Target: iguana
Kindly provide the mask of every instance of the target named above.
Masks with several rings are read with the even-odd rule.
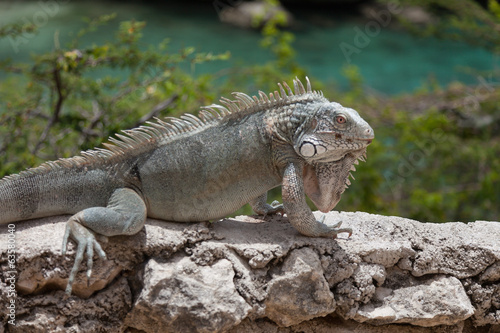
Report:
[[[52,161],[0,180],[0,224],[62,214],[74,214],[67,222],[62,248],[64,256],[69,238],[77,242],[76,258],[69,276],[66,293],[71,294],[73,282],[85,252],[88,260],[87,278],[91,276],[94,249],[102,259],[106,256],[95,236],[133,235],[143,228],[146,217],[181,222],[213,220],[226,217],[248,202],[257,214],[286,213],[289,221],[301,234],[314,237],[333,237],[342,232],[353,233],[349,228],[337,228],[341,225],[328,226],[316,220],[306,202],[306,193],[320,211],[327,212],[334,208],[350,182],[348,178],[358,160],[365,160],[367,147],[374,137],[374,131],[354,110],[327,100],[320,91],[313,91],[307,78],[306,89],[298,79],[293,81],[294,91],[286,83],[278,84],[280,90],[267,95],[259,90],[259,96],[251,97],[243,93],[233,93],[234,99],[221,98],[221,105],[212,104],[201,109],[198,117],[189,114],[148,123],[143,126],[118,134],[103,148],[82,152],[80,156]],[[282,205],[275,202],[266,204],[267,191],[282,184]]]

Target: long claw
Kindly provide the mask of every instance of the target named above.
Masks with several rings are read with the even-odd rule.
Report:
[[[68,239],[71,237],[78,244],[77,247],[74,263],[68,278],[68,283],[65,292],[67,296],[70,296],[72,291],[72,287],[85,254],[87,257],[87,270],[86,274],[87,278],[87,286],[89,286],[93,267],[93,261],[94,249],[101,258],[106,259],[105,253],[100,245],[95,238],[95,234],[85,227],[78,223],[76,218],[73,218],[68,221],[63,241],[62,255],[66,254]]]
[[[72,291],[72,286],[82,260],[83,260],[83,256],[85,249],[85,244],[79,243],[77,248],[77,252],[75,257],[75,261],[69,276],[68,280],[68,284],[66,290],[66,294],[70,295]]]
[[[330,227],[332,228],[337,228],[341,226],[342,225],[342,221],[340,221],[335,224]]]
[[[350,228],[341,228],[336,230],[336,234],[343,233],[349,233],[348,238],[352,236],[352,229]]]
[[[93,239],[93,244],[98,254],[101,259],[107,259],[106,255],[98,241],[95,239]]]
[[[266,211],[264,215],[269,215],[278,214],[276,213],[284,214],[284,208],[282,204],[275,200],[270,205],[266,204],[267,211]]]
[[[62,248],[62,252],[61,250],[62,255],[65,255],[66,253],[67,247],[67,243],[70,235],[70,231],[71,231],[68,225],[69,224],[66,224],[65,233],[63,239]]]
[[[252,208],[256,214],[263,215],[264,217],[268,215],[280,214],[283,215],[284,213],[284,206],[275,200],[270,204],[267,203],[267,192],[249,202]]]
[[[87,247],[87,254],[86,252],[87,258],[87,285],[89,285],[91,275],[93,266],[93,256],[94,252],[93,239],[89,238],[86,239]]]
[[[340,221],[335,224],[330,226],[324,226],[326,227],[328,231],[324,234],[326,235],[333,236],[333,238],[337,238],[337,235],[341,233],[348,233],[348,239],[352,234],[352,229],[350,228],[338,228],[342,225],[342,221]],[[326,215],[322,215],[317,221],[323,224]]]

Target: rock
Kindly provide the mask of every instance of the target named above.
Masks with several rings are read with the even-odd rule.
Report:
[[[273,6],[264,1],[238,1],[240,2],[229,3],[216,2],[214,5],[221,21],[241,28],[250,29],[260,28],[268,21],[276,15],[282,15],[284,19],[280,21],[284,23],[280,25],[283,27],[287,27],[291,26],[293,22],[293,15],[280,5],[276,6]]]
[[[311,248],[295,249],[290,254],[285,260],[283,265],[279,274],[272,274],[273,278],[269,283],[267,291],[269,292],[265,301],[266,309],[266,316],[281,326],[290,326],[319,316],[320,317],[334,312],[336,307],[334,296],[331,292],[322,272],[321,263],[316,253]]]
[[[360,10],[361,14],[371,21],[376,22],[385,27],[389,25],[397,22],[396,15],[408,22],[414,24],[423,26],[438,22],[438,19],[422,6],[415,5],[402,5],[393,1],[394,2],[382,3],[365,3],[360,6]]]
[[[126,279],[122,276],[98,294],[86,299],[80,299],[72,296],[68,301],[64,299],[64,291],[55,291],[39,295],[31,295],[27,297],[18,296],[16,300],[16,314],[15,325],[6,324],[7,331],[11,333],[42,333],[51,332],[55,333],[76,332],[104,332],[117,333],[121,332],[126,328],[123,319],[131,309],[132,303],[132,295]],[[2,304],[8,304],[5,300],[5,294],[2,294]]]
[[[410,22],[414,24],[426,25],[434,23],[438,20],[434,17],[427,11],[423,8],[419,6],[408,6],[403,8],[400,14],[403,18]]]
[[[168,332],[195,331],[215,332],[230,328],[240,323],[248,314],[251,308],[237,292],[233,282],[234,274],[231,263],[226,259],[221,259],[211,266],[198,266],[187,257],[183,256],[177,256],[167,263],[159,263],[152,259],[147,264],[144,273],[144,286],[132,310],[127,316],[125,323],[129,326],[148,332]]]
[[[246,319],[239,325],[227,332],[232,333],[253,333],[257,332],[276,333],[294,333],[298,332],[303,333],[377,333],[470,333],[478,333],[477,328],[473,327],[469,330],[465,327],[464,323],[450,326],[435,326],[430,329],[416,326],[399,324],[378,326],[360,323],[348,320],[344,320],[338,317],[328,316],[321,318],[316,318],[288,328],[276,328],[271,322],[265,321],[254,321]],[[487,333],[498,333],[493,331]]]
[[[91,332],[95,331],[112,332],[178,332],[352,332],[498,332],[500,326],[500,223],[481,221],[466,224],[458,222],[440,224],[424,223],[397,217],[389,217],[364,213],[329,212],[324,223],[331,224],[342,221],[344,226],[353,228],[353,235],[348,239],[343,233],[337,240],[301,236],[282,216],[260,218],[246,216],[222,220],[215,223],[176,223],[148,220],[144,229],[136,235],[112,237],[103,246],[108,259],[94,258],[94,269],[90,281],[85,277],[86,263],[84,259],[74,286],[74,296],[64,297],[64,289],[73,263],[75,246],[71,242],[67,257],[61,256],[60,247],[67,217],[62,216],[16,223],[14,235],[16,253],[13,268],[7,265],[7,247],[9,234],[5,225],[0,226],[1,259],[0,304],[14,304],[15,326],[8,324],[10,311],[1,310],[2,326],[0,332]],[[10,288],[14,280],[17,295]]]
[[[359,308],[353,319],[360,322],[365,322],[379,325],[387,323],[410,323],[414,325],[429,327],[443,325],[453,325],[463,321],[472,316],[474,309],[461,283],[457,278],[440,275],[418,281],[410,275],[399,272],[388,275],[386,286],[376,288],[374,295],[367,303]]]

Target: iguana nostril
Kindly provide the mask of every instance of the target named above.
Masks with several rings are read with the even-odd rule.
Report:
[[[365,128],[364,134],[365,132],[365,136],[369,137],[374,138],[374,133],[373,129],[369,128],[367,128],[366,130]]]

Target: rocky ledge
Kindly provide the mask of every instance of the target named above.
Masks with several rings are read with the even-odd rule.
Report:
[[[2,224],[0,234],[2,275],[0,286],[3,324],[0,332],[326,332],[500,332],[500,223],[481,221],[466,224],[458,222],[441,224],[423,223],[407,219],[362,213],[330,212],[324,223],[333,224],[339,221],[353,229],[353,236],[341,234],[337,240],[302,237],[287,221],[286,217],[241,217],[225,219],[214,223],[168,223],[150,219],[138,235],[112,237],[103,246],[108,258],[104,261],[95,256],[92,277],[87,282],[85,259],[70,297],[65,297],[64,290],[74,257],[74,243],[66,257],[60,255],[66,217],[62,216],[18,223],[13,230]],[[14,244],[16,252],[14,266],[8,267],[7,244]],[[10,276],[15,276],[17,296],[13,297]],[[14,312],[7,309],[8,304],[15,304]]]

